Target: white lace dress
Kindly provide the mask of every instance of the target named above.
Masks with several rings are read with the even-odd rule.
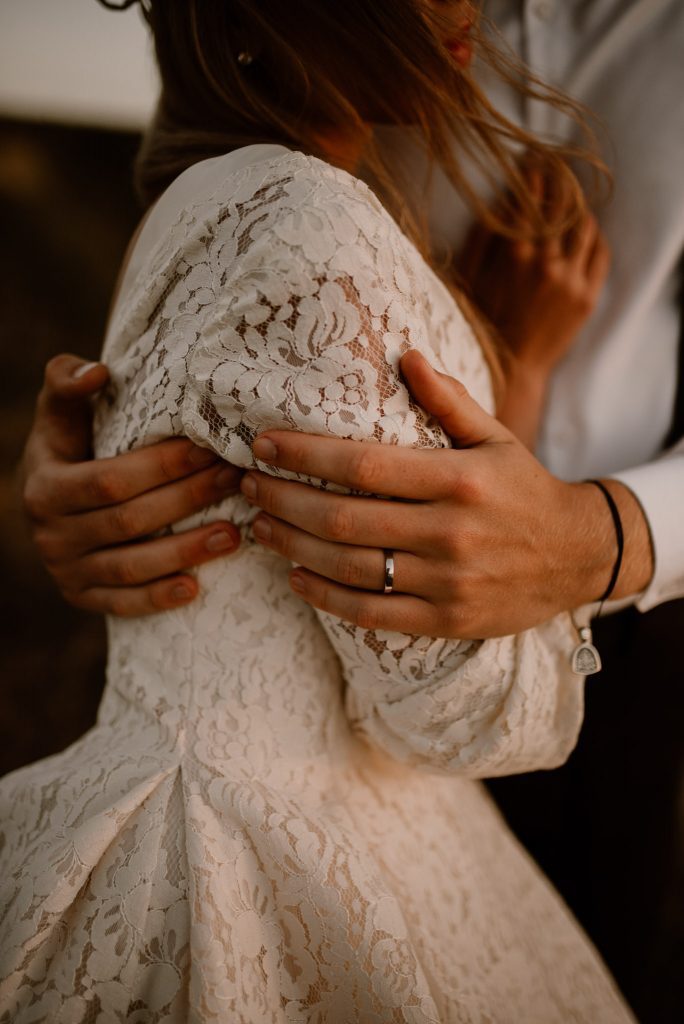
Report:
[[[574,636],[565,617],[514,638],[474,642],[445,641],[365,631],[315,613],[290,591],[285,561],[251,542],[252,511],[238,495],[191,521],[229,517],[243,528],[244,542],[236,556],[200,568],[201,598],[187,608],[139,620],[111,620],[107,687],[96,727],[64,753],[14,773],[0,783],[0,1020],[5,1024],[108,1024],[112,1022],[219,1024],[447,1024],[614,1024],[631,1020],[596,954],[548,884],[510,835],[476,778],[559,765],[573,748],[581,720],[582,682],[567,669]],[[398,356],[410,345],[423,351],[434,364],[459,376],[484,406],[493,404],[488,373],[473,335],[448,293],[363,183],[323,162],[275,147],[250,148],[191,168],[164,195],[138,240],[103,352],[115,384],[100,417],[98,451],[103,456],[183,433],[241,466],[253,466],[250,442],[262,427],[284,427],[403,445],[444,446],[448,440],[411,402],[397,372]]]

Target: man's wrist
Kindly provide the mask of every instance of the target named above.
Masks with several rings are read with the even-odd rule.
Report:
[[[605,497],[598,488],[587,482],[570,485],[572,500],[568,503],[566,512],[572,519],[572,525],[565,535],[574,539],[577,571],[574,583],[570,588],[572,595],[572,607],[599,601],[610,581],[618,556],[618,545],[614,520]],[[641,506],[630,490],[618,481],[610,479],[601,479],[614,500],[619,513],[624,535],[624,553],[621,567],[611,599],[619,600],[634,596],[646,589],[653,575],[654,563],[649,527]]]
[[[655,566],[652,542],[649,525],[641,505],[631,490],[624,484],[619,481],[608,478],[601,481],[611,494],[618,508],[624,533],[624,556],[621,570],[612,597],[614,599],[622,599],[635,596],[646,590],[652,580]]]
[[[565,523],[563,531],[566,543],[568,595],[566,603],[569,608],[577,607],[597,601],[605,591],[614,566],[617,550],[614,526],[604,497],[597,488],[586,482],[563,485],[567,489],[564,507]]]

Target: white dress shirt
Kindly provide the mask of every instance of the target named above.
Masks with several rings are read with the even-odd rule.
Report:
[[[598,215],[614,255],[610,278],[598,309],[555,374],[538,448],[541,461],[565,480],[610,475],[624,482],[638,498],[650,523],[655,553],[655,576],[636,604],[643,610],[684,594],[684,441],[663,457],[662,450],[673,416],[681,311],[676,300],[684,245],[684,0],[487,0],[484,11],[529,66],[545,80],[585,103],[603,121],[604,154],[615,175],[614,199]],[[577,129],[551,106],[520,101],[499,83],[484,82],[498,109],[540,135],[557,139],[573,137]],[[439,183],[432,216],[435,231],[452,244],[458,244],[464,231],[462,207]]]

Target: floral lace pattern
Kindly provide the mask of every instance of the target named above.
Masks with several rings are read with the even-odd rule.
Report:
[[[13,774],[1,783],[0,1023],[4,1024],[120,1022],[218,1024],[374,1024],[623,1022],[631,1020],[595,953],[544,879],[512,838],[475,778],[559,764],[572,749],[581,720],[582,684],[566,667],[573,636],[564,617],[517,637],[473,643],[364,631],[315,613],[292,594],[283,560],[251,542],[252,512],[238,495],[178,527],[226,516],[242,527],[245,541],[235,557],[200,567],[201,597],[187,608],[140,620],[111,620],[107,687],[96,727],[66,752]],[[114,314],[104,354],[114,385],[99,415],[98,453],[105,456],[183,432],[240,466],[252,466],[251,439],[265,427],[282,427],[403,445],[445,446],[447,438],[410,400],[397,370],[399,355],[410,345],[462,379],[477,399],[491,408],[490,380],[478,345],[451,297],[364,184],[317,160],[284,152],[232,174],[182,208]]]

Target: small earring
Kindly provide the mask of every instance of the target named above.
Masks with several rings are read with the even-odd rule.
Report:
[[[238,53],[237,58],[237,62],[240,66],[245,67],[249,66],[253,63],[254,59],[253,55],[247,50],[243,50]]]

